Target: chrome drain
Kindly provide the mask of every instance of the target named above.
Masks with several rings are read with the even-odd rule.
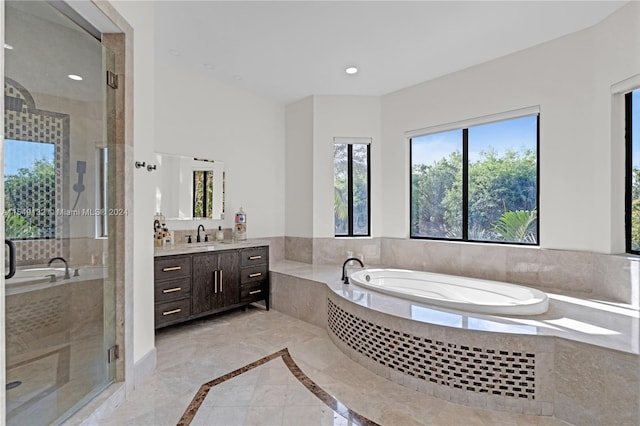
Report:
[[[6,390],[9,390],[14,389],[21,385],[23,383],[20,381],[12,381],[14,382],[7,383],[6,386]]]

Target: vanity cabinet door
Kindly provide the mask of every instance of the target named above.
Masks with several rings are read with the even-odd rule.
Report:
[[[228,251],[226,252],[221,252],[218,256],[219,282],[219,290],[216,308],[238,304],[240,300],[240,284],[239,265],[240,259],[238,251]]]
[[[192,262],[192,298],[191,315],[196,316],[221,309],[239,303],[240,298],[239,289],[239,256],[237,251],[222,251],[224,252],[194,254]]]

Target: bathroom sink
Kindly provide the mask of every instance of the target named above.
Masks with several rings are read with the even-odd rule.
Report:
[[[221,245],[227,244],[229,243],[217,241],[209,241],[211,242],[189,243],[182,243],[169,246],[163,246],[164,250],[204,250],[208,251],[210,250],[214,250]]]

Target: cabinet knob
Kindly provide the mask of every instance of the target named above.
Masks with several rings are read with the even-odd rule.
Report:
[[[249,274],[249,278],[252,278],[261,276],[263,274],[260,272],[256,273]]]
[[[250,255],[249,260],[257,260],[262,258],[262,256],[260,255],[254,255],[256,256],[251,256]]]
[[[249,294],[251,295],[261,293],[262,290],[253,290],[255,291],[250,291]]]
[[[162,269],[163,272],[165,272],[181,270],[181,266],[176,266],[174,267],[167,267]]]
[[[181,287],[176,287],[174,288],[166,289],[162,291],[164,295],[165,294],[180,291],[182,290]]]
[[[163,312],[162,314],[163,316],[172,315],[181,312],[181,309],[173,309],[175,310],[167,311]]]

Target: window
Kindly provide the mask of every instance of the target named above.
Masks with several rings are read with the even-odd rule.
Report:
[[[213,203],[214,185],[213,170],[193,170],[193,218],[213,218]]]
[[[638,129],[640,129],[640,89],[625,94],[625,128],[626,150],[626,204],[625,208],[626,214],[625,228],[626,232],[626,251],[630,253],[640,254],[640,138]]]
[[[5,139],[5,174],[4,178],[5,186],[5,234],[6,238],[17,240],[26,239],[47,239],[55,237],[56,182],[55,167],[55,145],[50,143]]]
[[[538,245],[538,142],[539,114],[534,114],[439,132],[419,134],[410,138],[411,172],[410,237],[423,238],[470,241],[512,243]]]
[[[334,138],[334,205],[335,237],[370,236],[370,139],[358,138]]]

